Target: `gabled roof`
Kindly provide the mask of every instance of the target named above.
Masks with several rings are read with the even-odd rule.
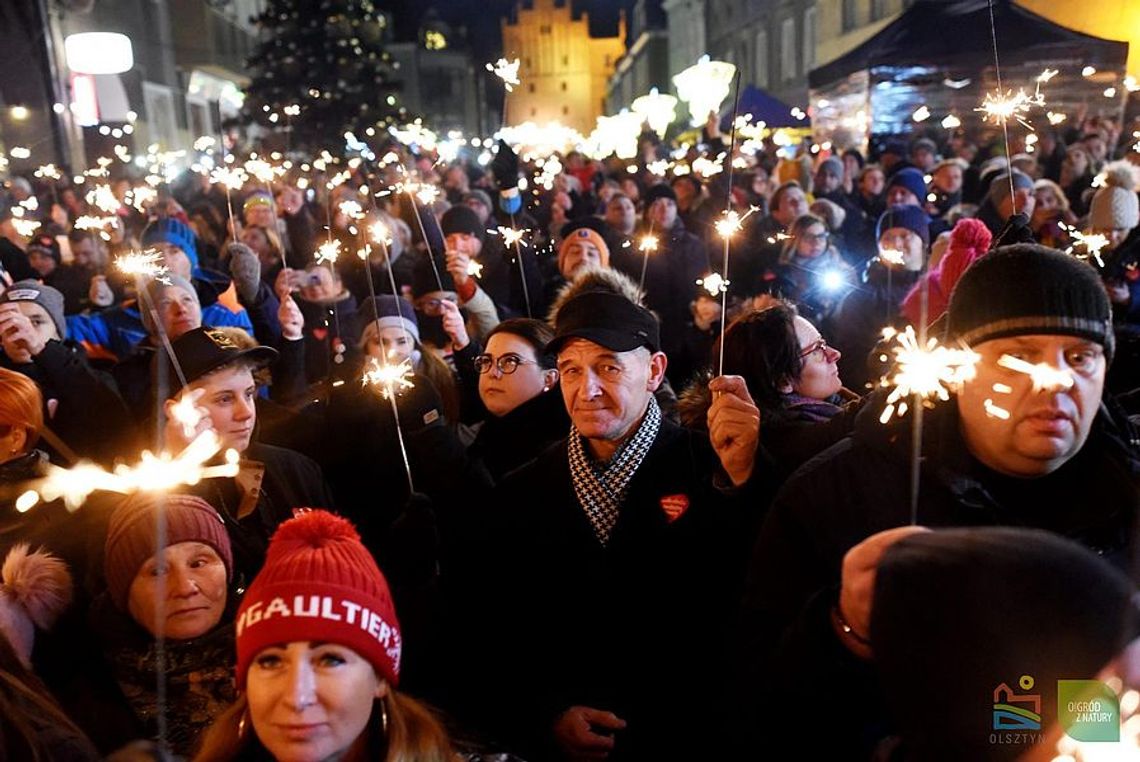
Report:
[[[861,45],[841,57],[809,72],[809,84],[813,89],[829,85],[855,72],[881,66],[901,66],[958,64],[981,69],[993,61],[993,45],[987,0],[918,0],[897,19]],[[1028,62],[1070,58],[1101,67],[1124,66],[1128,51],[1128,43],[1107,40],[1067,29],[1006,0],[994,0],[993,12],[1001,63],[1012,65]]]

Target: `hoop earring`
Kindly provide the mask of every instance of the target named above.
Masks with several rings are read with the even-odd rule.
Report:
[[[382,731],[386,738],[388,734],[389,718],[386,704],[386,700],[382,698],[379,700],[381,715]]]
[[[238,723],[237,730],[237,734],[239,742],[244,740],[248,729],[249,715],[248,705],[243,711]]]

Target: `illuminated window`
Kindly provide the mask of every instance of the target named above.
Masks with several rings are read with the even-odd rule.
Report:
[[[816,8],[812,7],[807,9],[804,13],[803,30],[803,47],[804,69],[809,70],[814,67],[815,63],[816,29]]]
[[[567,84],[565,81],[561,82],[561,89],[563,92],[567,91]]]
[[[543,35],[548,35],[552,33],[552,29],[551,25],[541,25],[539,29],[539,33]]]
[[[756,32],[755,41],[755,79],[758,86],[763,88],[769,86],[769,79],[768,58],[769,54],[768,47],[768,35],[766,30],[760,30]]]
[[[795,22],[793,18],[786,18],[781,23],[781,73],[781,80],[793,80],[797,75]]]
[[[424,45],[427,50],[441,50],[446,48],[448,43],[446,38],[441,32],[434,30],[430,30],[425,33],[424,40]]]

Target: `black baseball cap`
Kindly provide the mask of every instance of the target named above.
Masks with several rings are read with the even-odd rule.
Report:
[[[222,331],[210,328],[200,327],[187,332],[171,343],[172,349],[187,383],[191,383],[209,373],[233,362],[245,359],[257,366],[267,365],[277,358],[278,354],[273,348],[262,346],[243,349]],[[170,378],[175,379],[176,375],[172,373]]]
[[[631,302],[628,298],[612,292],[595,291],[581,294],[568,301],[558,310],[555,328],[555,338],[546,345],[546,352],[555,353],[568,341],[575,338],[586,339],[615,352],[623,352],[645,347],[655,352],[660,349],[659,325],[656,317],[648,310]]]

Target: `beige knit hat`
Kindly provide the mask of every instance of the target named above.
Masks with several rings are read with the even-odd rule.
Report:
[[[1104,186],[1099,188],[1093,197],[1090,208],[1089,225],[1093,230],[1131,229],[1140,225],[1140,198],[1136,194],[1137,180],[1137,169],[1128,161],[1118,161],[1107,164],[1102,174],[1104,178]]]

